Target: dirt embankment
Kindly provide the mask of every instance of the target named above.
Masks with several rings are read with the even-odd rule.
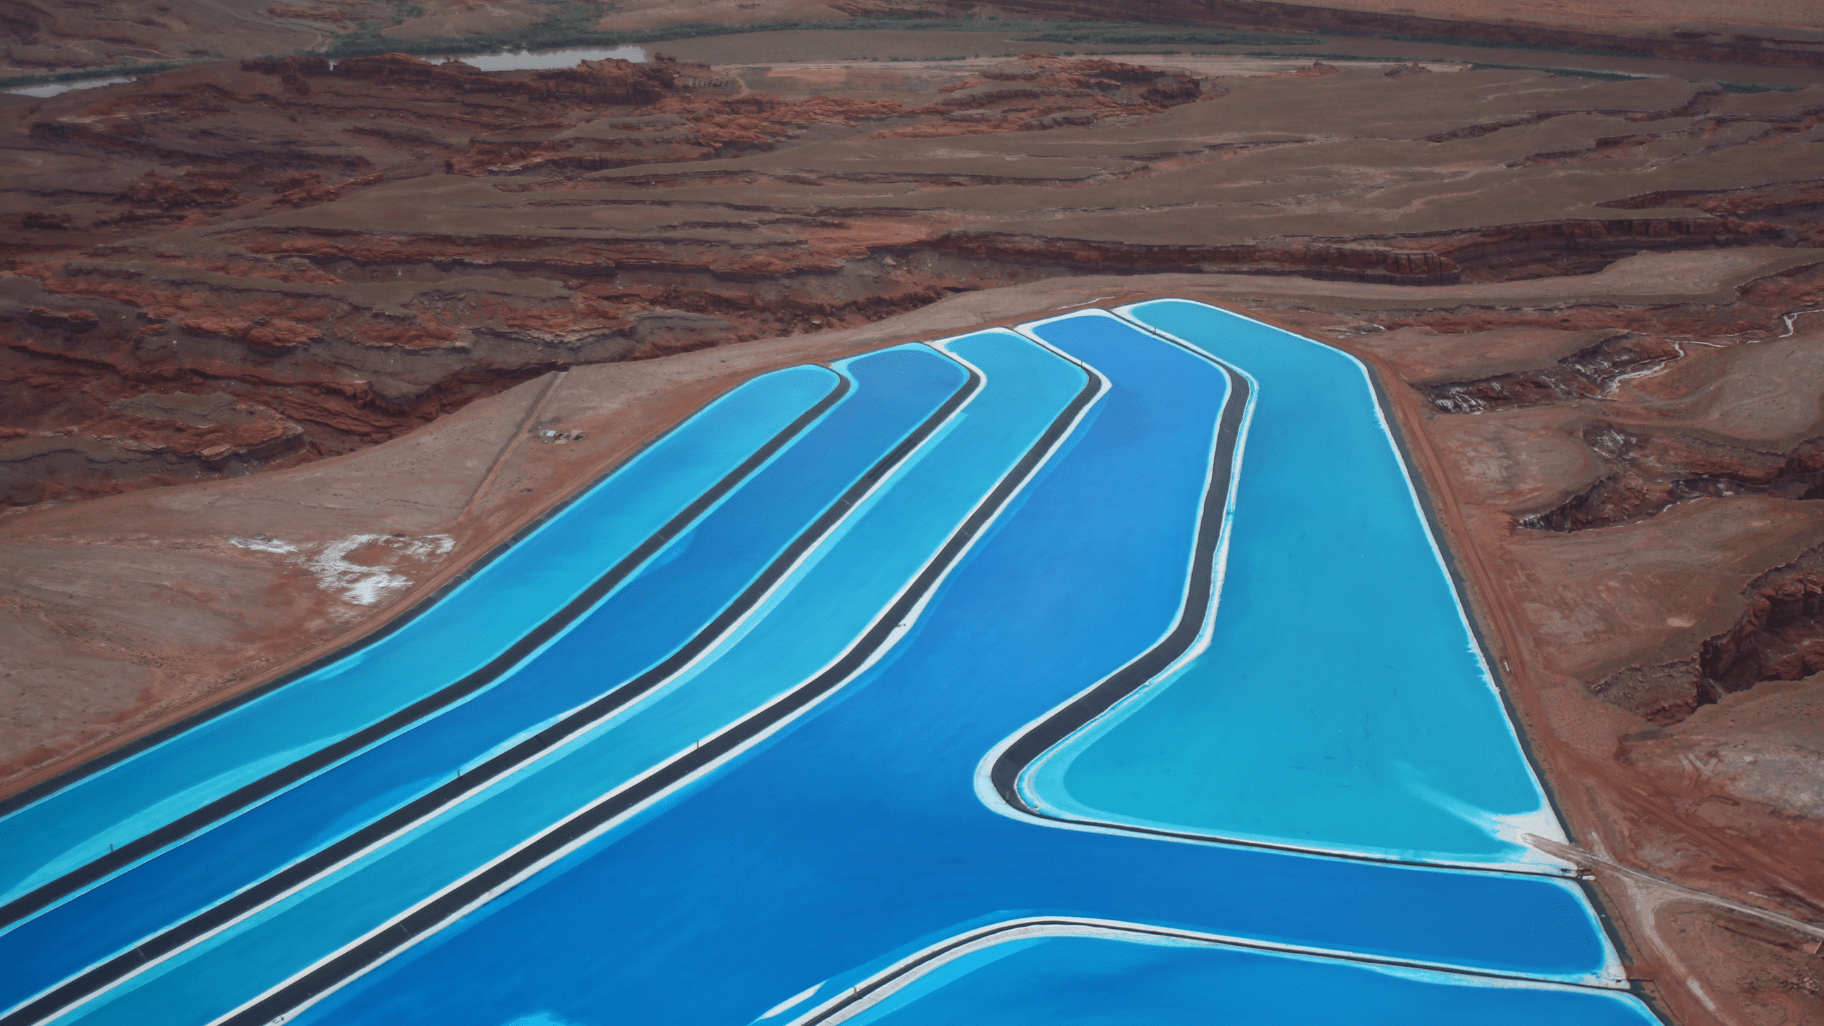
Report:
[[[1629,0],[1597,0],[1573,8],[1548,0],[1516,0],[1495,10],[1457,0],[1347,0],[1321,5],[1241,0],[1146,0],[1116,8],[1083,0],[768,0],[646,0],[546,2],[535,0],[426,0],[408,5],[356,0],[123,0],[105,6],[68,0],[17,0],[0,13],[0,75],[159,62],[319,51],[344,36],[377,30],[378,39],[404,42],[482,37],[501,45],[538,26],[556,41],[590,29],[610,32],[680,27],[842,22],[851,18],[981,18],[1143,22],[1312,34],[1312,38],[1378,36],[1400,41],[1464,42],[1506,48],[1490,51],[1501,56],[1546,47],[1700,61],[1803,67],[1824,67],[1824,39],[1812,6],[1801,0],[1673,0],[1648,10]]]
[[[1593,83],[1519,72],[1337,74],[1200,80],[1173,70],[1049,56],[901,74],[865,69],[869,99],[842,97],[840,82],[755,94],[728,71],[664,61],[506,74],[398,57],[260,60],[167,73],[144,84],[0,108],[0,154],[19,172],[0,209],[17,226],[0,245],[0,504],[25,505],[243,473],[352,451],[398,435],[544,371],[869,322],[962,291],[1056,277],[1109,273],[1232,272],[1417,286],[1587,275],[1635,252],[1813,245],[1824,238],[1814,140],[1824,128],[1824,97],[1812,92],[1742,96],[1677,81]]]

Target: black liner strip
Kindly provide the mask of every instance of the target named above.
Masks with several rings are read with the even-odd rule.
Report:
[[[1557,981],[1536,981],[1530,977],[1509,975],[1483,970],[1442,968],[1424,963],[1327,951],[1307,951],[1230,938],[1216,939],[1192,932],[1138,924],[1094,922],[1072,918],[1035,918],[998,924],[964,934],[905,963],[897,965],[857,986],[839,1001],[804,1022],[804,1026],[818,1026],[885,989],[918,969],[941,961],[957,949],[1000,934],[1035,928],[1056,927],[1087,929],[1194,942],[1212,947],[1229,947],[1264,953],[1317,958],[1364,965],[1387,966],[1434,972],[1443,975],[1505,981],[1545,982],[1617,994],[1615,989]]]
[[[701,515],[851,391],[851,381],[839,374],[835,388],[605,573],[576,598],[492,661],[457,681],[348,736],[236,790],[156,830],[114,848],[108,853],[0,907],[0,928],[10,925],[213,823],[258,802],[409,725],[485,687],[580,616]],[[262,694],[377,641],[383,634],[377,632],[257,692]],[[478,568],[480,563],[396,623],[417,617]],[[218,715],[233,707],[225,705],[209,711],[207,717]],[[490,562],[506,549],[504,545],[483,562]],[[186,730],[200,721],[192,720],[182,725]]]
[[[749,609],[875,485],[918,447],[980,388],[982,376],[970,369],[968,380],[923,422],[857,480],[706,627],[664,661],[534,735],[348,835],[205,910],[154,935],[129,950],[95,966],[0,1018],[0,1026],[23,1026],[49,1016],[117,982],[147,962],[169,954],[275,899],[464,797],[585,730],[662,682],[708,648]]]
[[[1011,808],[1038,817],[1070,822],[1027,806],[1017,793],[1017,777],[1032,761],[1086,723],[1103,713],[1170,665],[1196,640],[1213,597],[1211,586],[1215,554],[1221,535],[1233,469],[1233,459],[1251,390],[1247,380],[1227,366],[1193,350],[1184,349],[1218,367],[1228,377],[1230,393],[1219,418],[1212,464],[1193,550],[1192,567],[1179,620],[1164,639],[1015,740],[996,759],[990,771],[990,783]]]
[[[569,844],[665,792],[670,787],[707,768],[833,690],[866,663],[1041,464],[1102,389],[1098,378],[1092,373],[1086,385],[986,499],[956,531],[895,602],[836,663],[805,684],[591,806],[382,931],[344,951],[280,989],[220,1021],[221,1026],[263,1026],[349,980],[421,936],[432,933],[485,898],[488,892],[505,886]]]
[[[1346,860],[1423,868],[1558,879],[1569,877],[1509,868],[1446,864],[1357,853],[1064,816],[1031,807],[1019,796],[1016,785],[1019,774],[1045,751],[1149,681],[1189,647],[1212,597],[1208,583],[1213,574],[1214,533],[1206,554],[1203,533],[1225,503],[1230,461],[1219,466],[1225,502],[1216,504],[1217,487],[1208,493],[1199,537],[1193,583],[1184,618],[1163,642],[1021,737],[998,758],[990,775],[997,792],[1012,809],[1036,818],[1150,836],[1324,856]],[[1124,318],[1123,322],[1221,367],[1246,398],[1251,392],[1245,378],[1221,361],[1143,322]],[[1446,555],[1446,571],[1459,591],[1466,587],[1454,562]],[[1221,440],[1232,450],[1236,436],[1227,430],[1228,410]],[[1398,421],[1386,415],[1386,406],[1376,385],[1375,398],[1390,426]],[[1437,534],[1431,512],[1422,500],[1419,505],[1429,527]],[[1605,930],[1611,926],[1599,903],[1591,902]],[[1469,617],[1470,629],[1478,645],[1485,641],[1479,628]],[[1402,459],[1407,455],[1400,435],[1392,434]],[[1596,893],[1593,884],[1579,880],[1586,893]],[[1502,693],[1503,709],[1511,715],[1513,710]],[[1416,490],[1421,487],[1406,462]],[[1523,756],[1532,754],[1522,738]],[[1439,551],[1448,552],[1440,541]],[[1218,461],[1228,458],[1219,452]]]
[[[308,663],[253,688],[243,691],[128,743],[112,749],[0,801],[0,817],[10,813],[157,744],[234,709],[386,638],[431,609],[437,602],[593,490],[600,483],[679,428],[681,424],[652,439],[569,496],[538,515],[504,541],[478,557],[424,598],[367,634]],[[837,387],[846,391],[849,383],[843,378]],[[825,398],[833,402],[839,395]]]

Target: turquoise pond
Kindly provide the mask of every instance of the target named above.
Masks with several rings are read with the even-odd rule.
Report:
[[[177,1024],[216,1017],[257,995],[268,975],[306,970],[324,947],[349,943],[514,847],[518,842],[780,694],[830,661],[892,598],[1082,388],[1084,373],[1009,334],[1003,338],[963,338],[946,348],[989,369],[985,384],[903,468],[865,498],[824,547],[782,580],[752,618],[690,669],[556,752],[407,832],[369,857],[351,861],[299,892],[137,976],[70,1020],[88,1023]],[[902,366],[902,376],[936,370],[933,390],[961,384],[961,370],[928,349],[902,353],[931,367]]]
[[[1622,959],[1582,885],[1528,840],[1566,838],[1506,712],[1364,366],[1339,350],[1204,304],[1166,299],[906,345],[759,376],[698,411],[385,637],[0,814],[0,1026],[264,1026],[268,1023],[481,1026],[1045,1023],[1254,1026],[1336,1020],[1376,1026],[1645,1026],[1658,1020],[1622,978]]]
[[[1246,318],[1197,304],[1167,300],[1126,308],[1122,313],[1242,369],[1256,385],[1233,494],[1215,604],[1195,652],[1030,767],[1020,786],[1032,804],[1072,819],[1119,823],[1291,846],[1417,860],[1549,869],[1559,866],[1522,842],[1525,832],[1564,841],[1510,726],[1360,363],[1339,351]]]

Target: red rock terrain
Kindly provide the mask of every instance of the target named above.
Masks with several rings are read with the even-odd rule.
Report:
[[[0,503],[16,505],[248,471],[347,451],[401,434],[464,403],[555,367],[628,358],[866,318],[931,302],[944,288],[921,274],[856,274],[875,250],[920,243],[931,231],[894,211],[851,220],[787,210],[756,216],[734,203],[701,217],[606,191],[589,176],[637,166],[725,167],[730,158],[843,136],[983,134],[1140,118],[1201,97],[1194,79],[1104,62],[1042,59],[957,80],[925,103],[744,95],[704,67],[608,61],[572,70],[495,75],[399,57],[260,61],[164,74],[143,89],[76,94],[3,108],[18,188],[9,193],[0,310],[8,345],[0,357]],[[233,401],[174,420],[146,395],[228,395]]]
[[[1692,330],[1689,302],[1633,308],[1622,330],[1607,305],[1573,303],[1574,319],[1543,324],[1535,313],[1480,311],[1471,327],[1460,316],[1387,319],[1389,330],[1354,340],[1386,358],[1411,387],[1412,416],[1423,424],[1462,519],[1464,546],[1484,578],[1485,620],[1497,626],[1530,736],[1540,744],[1589,865],[1628,930],[1635,976],[1666,1004],[1675,1021],[1739,1023],[1809,1022],[1824,1013],[1817,945],[1824,916],[1824,815],[1824,620],[1817,612],[1824,525],[1816,442],[1824,433],[1824,317],[1769,311],[1761,323],[1726,332]],[[1733,310],[1763,291],[1784,292],[1808,271],[1781,270],[1736,287]]]
[[[228,474],[345,452],[404,433],[471,400],[550,369],[864,322],[961,290],[1092,272],[1231,271],[1421,285],[1586,274],[1628,253],[1757,245],[1804,246],[1819,240],[1813,139],[1824,127],[1824,99],[1810,91],[1742,96],[1670,79],[1606,84],[1512,72],[1206,80],[1102,60],[1037,57],[914,75],[901,97],[768,96],[704,66],[603,62],[565,71],[494,74],[399,56],[328,62],[302,57],[167,72],[147,84],[0,107],[14,178],[0,304],[9,346],[0,355],[0,502],[19,505]],[[229,396],[236,420],[169,419],[135,397],[179,393]]]
[[[0,104],[0,156],[10,173],[0,260],[0,597],[2,790],[27,786],[372,630],[712,395],[758,370],[1095,302],[1183,294],[1246,310],[1358,352],[1375,364],[1461,564],[1505,685],[1621,932],[1639,985],[1678,1023],[1824,1021],[1816,929],[1824,913],[1824,362],[1824,88],[1745,95],[1673,79],[1599,82],[1527,72],[1312,67],[1297,75],[1223,77],[1056,56],[792,73],[655,62],[497,75],[393,55],[329,63],[309,56],[197,66],[131,86]],[[584,440],[541,445],[538,432],[562,426]]]

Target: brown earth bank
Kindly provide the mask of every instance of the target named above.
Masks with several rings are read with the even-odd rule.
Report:
[[[10,173],[0,248],[0,518],[0,794],[17,791],[370,632],[715,394],[765,369],[1087,304],[1171,293],[1239,308],[1347,348],[1373,362],[1437,508],[1514,705],[1620,931],[1639,986],[1680,1024],[1824,1021],[1814,927],[1824,917],[1824,363],[1824,89],[1744,95],[1682,81],[1595,82],[1528,72],[1308,67],[1296,74],[1222,76],[1051,56],[861,69],[596,63],[565,71],[493,74],[395,56],[328,62],[306,57],[203,65],[122,87],[0,105],[0,157]]]

